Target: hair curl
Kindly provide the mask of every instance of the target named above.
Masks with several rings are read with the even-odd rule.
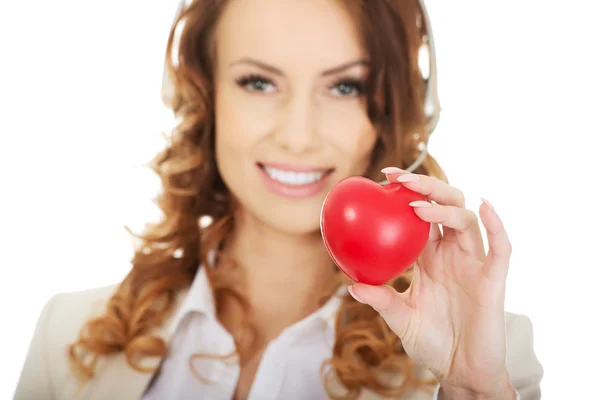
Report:
[[[151,166],[161,179],[163,190],[157,200],[164,216],[160,223],[147,226],[145,233],[136,236],[142,241],[132,260],[132,268],[108,302],[104,315],[86,322],[78,339],[69,348],[70,358],[83,383],[92,378],[98,357],[123,352],[131,368],[149,373],[156,369],[143,366],[136,361],[138,356],[165,356],[168,347],[163,340],[151,335],[151,330],[161,324],[172,310],[176,293],[191,283],[200,265],[209,265],[209,251],[216,251],[218,268],[207,268],[206,272],[213,291],[219,319],[234,337],[242,366],[256,350],[256,333],[249,320],[231,320],[231,313],[223,313],[224,304],[233,304],[245,311],[242,315],[249,315],[250,307],[245,297],[242,275],[233,260],[226,260],[219,250],[234,228],[233,212],[236,206],[216,167],[215,156],[213,85],[214,28],[227,1],[195,0],[181,12],[169,36],[166,61],[175,90],[170,103],[178,122],[164,150],[155,157]],[[418,145],[426,139],[423,105],[424,87],[418,64],[418,52],[423,43],[424,28],[417,22],[421,9],[417,0],[340,0],[356,23],[373,67],[368,79],[367,112],[379,135],[366,176],[375,180],[382,166],[395,165],[406,168],[419,156]],[[372,308],[354,301],[346,294],[337,317],[332,357],[322,368],[325,385],[332,398],[341,398],[329,389],[329,377],[334,376],[347,390],[342,398],[355,398],[363,387],[385,396],[399,397],[410,391],[429,387],[433,382],[420,380],[413,361],[406,355],[399,339]],[[448,181],[436,160],[429,155],[416,172]],[[405,291],[410,284],[410,271],[390,283],[399,291]],[[383,379],[390,372],[403,378],[401,384],[391,384]],[[199,227],[199,218],[210,215],[214,223],[204,228]],[[344,278],[339,272],[332,286],[338,285]]]

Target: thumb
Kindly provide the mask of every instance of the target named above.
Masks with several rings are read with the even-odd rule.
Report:
[[[350,294],[357,302],[369,305],[381,315],[391,329],[401,338],[406,329],[411,315],[411,309],[403,294],[398,292],[389,285],[374,286],[358,283],[347,287]]]

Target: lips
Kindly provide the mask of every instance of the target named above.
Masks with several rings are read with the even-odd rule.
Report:
[[[324,172],[292,172],[280,170],[269,167],[265,167],[264,169],[271,178],[281,183],[295,186],[304,185],[316,182],[322,179],[325,174]]]
[[[299,165],[279,163],[272,163],[260,162],[256,164],[263,168],[267,167],[279,170],[289,172],[321,172],[326,173],[331,172],[335,169],[332,167],[317,167],[313,166]]]
[[[267,187],[277,194],[287,197],[305,198],[313,196],[321,192],[326,186],[327,179],[334,169],[330,168],[269,163],[257,163],[262,176],[264,177]]]
[[[305,185],[317,182],[333,172],[333,168],[323,168],[307,166],[289,165],[270,163],[258,163],[258,166],[267,173],[270,178],[284,184],[295,186]]]

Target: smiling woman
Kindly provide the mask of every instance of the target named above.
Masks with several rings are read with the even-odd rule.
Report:
[[[246,8],[248,2],[228,7],[215,31],[217,49],[215,59],[215,93],[216,160],[223,180],[232,193],[255,217],[283,231],[300,232],[315,230],[323,197],[332,184],[347,176],[363,174],[367,169],[377,137],[375,129],[366,112],[364,90],[369,73],[368,61],[350,14],[340,13],[338,4],[279,5],[262,8],[256,18],[282,22],[274,26],[250,22],[250,16],[258,12]],[[274,177],[291,177],[296,173],[305,171],[323,173],[322,179],[309,185],[293,186]],[[301,16],[322,28],[308,32]],[[296,16],[283,20],[279,14],[285,6]],[[274,168],[275,175],[268,174],[260,165]],[[245,16],[243,22],[235,19],[238,12]],[[316,42],[326,51],[315,51]],[[263,184],[269,191],[256,191]],[[304,201],[295,200],[299,195]],[[235,24],[236,29],[227,29]]]
[[[330,259],[319,231],[321,205],[331,187],[352,174],[380,180],[382,167],[413,165],[429,135],[425,88],[418,57],[428,38],[425,12],[418,0],[309,0],[251,0],[219,1],[197,0],[182,8],[170,37],[166,59],[173,90],[165,93],[179,123],[153,165],[165,189],[158,200],[165,218],[143,233],[128,276],[117,286],[55,296],[44,309],[17,391],[16,399],[69,398],[77,391],[82,399],[158,399],[173,398],[298,399],[402,397],[425,400],[441,392],[447,398],[507,398],[538,399],[542,370],[531,347],[531,328],[528,318],[504,313],[503,298],[510,246],[501,221],[488,205],[479,210],[493,250],[486,259],[475,213],[465,209],[463,193],[448,185],[439,164],[428,154],[413,175],[395,167],[384,170],[389,181],[397,181],[437,203],[414,204],[416,216],[433,224],[426,248],[413,270],[381,287],[355,285],[346,290],[343,276]]]

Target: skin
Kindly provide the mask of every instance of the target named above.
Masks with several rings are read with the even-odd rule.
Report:
[[[226,250],[235,257],[246,272],[249,300],[252,307],[260,311],[254,322],[267,343],[284,329],[318,309],[315,291],[334,271],[319,234],[320,208],[329,189],[346,176],[364,174],[376,140],[376,134],[368,118],[360,86],[368,71],[367,55],[361,47],[353,23],[337,2],[321,0],[235,0],[228,5],[217,27],[215,79],[216,155],[220,174],[240,205],[236,220],[236,229]],[[433,224],[430,241],[420,259],[411,289],[400,295],[387,286],[375,287],[359,284],[348,289],[355,299],[375,307],[402,341],[409,355],[429,368],[439,378],[446,398],[514,398],[505,363],[504,312],[504,290],[510,253],[510,243],[499,218],[489,205],[481,204],[480,215],[488,233],[490,253],[486,256],[476,214],[464,208],[464,197],[460,191],[438,180],[421,175],[419,181],[404,183],[436,203],[414,204],[416,215]],[[324,190],[308,199],[286,198],[269,191],[256,166],[256,162],[276,162],[296,165],[335,168]],[[242,371],[235,398],[245,398],[248,394],[262,355],[260,349]],[[386,178],[415,180],[415,175],[392,169]]]

